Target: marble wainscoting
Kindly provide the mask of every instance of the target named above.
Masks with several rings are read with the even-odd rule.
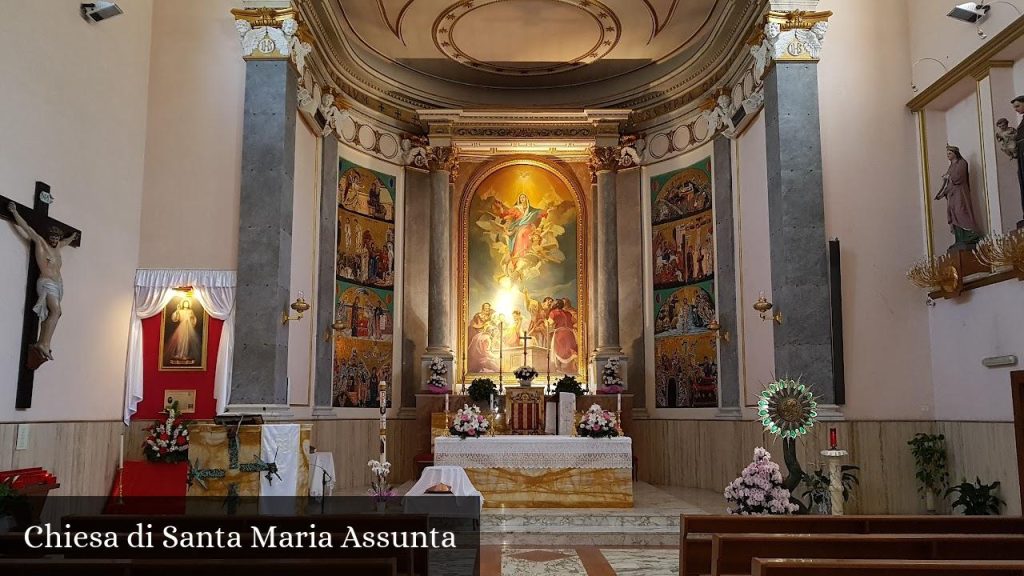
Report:
[[[51,494],[59,496],[107,496],[110,492],[118,462],[119,438],[124,426],[119,421],[97,421],[93,422],[30,422],[29,442],[26,450],[16,450],[18,423],[0,423],[0,470],[36,467],[42,467],[54,474],[62,486]]]
[[[813,469],[823,460],[819,452],[827,447],[829,427],[837,428],[840,446],[850,452],[848,462],[859,466],[860,484],[846,511],[855,514],[913,514],[925,512],[925,506],[917,491],[914,464],[907,442],[916,432],[945,434],[949,451],[950,479],[955,483],[980,476],[986,482],[1001,481],[1001,497],[1008,502],[1003,514],[1021,514],[1012,422],[845,421],[820,423],[799,442],[799,459],[805,470]],[[638,478],[657,486],[680,486],[720,492],[750,462],[754,447],[766,447],[778,462],[782,461],[781,442],[763,431],[759,421],[737,421],[637,419],[634,424],[634,452],[638,458]]]
[[[319,451],[332,452],[337,476],[336,490],[348,488],[369,488],[371,478],[366,462],[380,458],[379,437],[379,418],[363,420],[347,419],[313,421],[312,445]],[[416,421],[411,419],[400,419],[390,418],[387,423],[387,460],[392,463],[390,482],[396,486],[414,478],[416,472],[413,459],[416,455]]]

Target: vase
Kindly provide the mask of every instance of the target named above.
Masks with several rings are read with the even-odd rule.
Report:
[[[928,514],[935,514],[936,510],[935,493],[928,489],[925,494],[926,509]]]
[[[532,382],[534,378],[519,378],[518,380],[520,388],[521,387],[530,387],[532,386]]]
[[[377,503],[376,501],[376,509],[377,513],[381,513],[382,514],[386,512],[386,502],[382,501],[378,501]]]

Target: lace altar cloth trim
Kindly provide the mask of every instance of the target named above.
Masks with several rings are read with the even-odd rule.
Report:
[[[500,437],[462,439],[450,437],[438,437],[435,447],[435,464],[468,468],[506,468],[539,469],[580,468],[591,469],[632,469],[631,438],[625,437],[606,439],[550,436],[545,437],[508,436]]]

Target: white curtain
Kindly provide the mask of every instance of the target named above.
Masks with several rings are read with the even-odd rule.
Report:
[[[124,412],[124,421],[127,425],[143,397],[143,345],[142,320],[160,314],[174,296],[176,287],[191,286],[196,297],[209,315],[224,322],[217,357],[214,390],[217,413],[222,414],[228,402],[234,343],[234,308],[236,275],[234,271],[188,270],[155,270],[149,269],[136,271],[134,311],[129,330],[128,354],[126,364],[126,378]]]

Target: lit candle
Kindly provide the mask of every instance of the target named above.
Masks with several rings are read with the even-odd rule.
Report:
[[[837,437],[837,429],[834,427],[829,428],[830,450],[836,450],[838,446]]]

